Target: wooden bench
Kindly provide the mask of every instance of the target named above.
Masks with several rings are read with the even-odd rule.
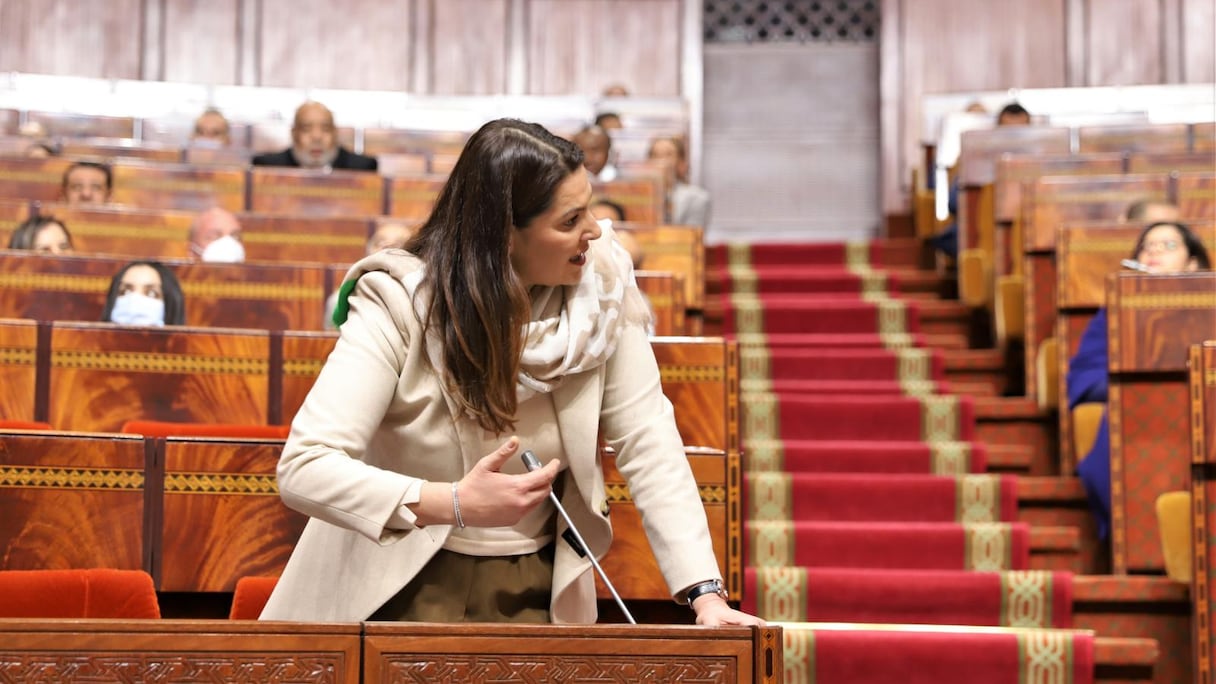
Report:
[[[0,198],[23,201],[57,201],[61,196],[63,174],[73,162],[61,157],[37,158],[15,157],[0,157]]]
[[[683,275],[669,272],[644,270],[635,272],[636,280],[640,291],[646,296],[654,315],[654,334],[659,336],[686,335],[686,308],[684,302],[684,280]]]
[[[143,522],[148,514],[148,486],[145,471],[149,458],[142,438],[134,436],[0,431],[0,448],[5,457],[0,461],[0,481],[5,495],[0,498],[0,557],[4,570],[68,569],[81,568],[147,569],[153,549]]]
[[[1189,461],[1184,455],[1191,453],[1191,438],[1185,427],[1190,414],[1187,366],[1189,345],[1209,339],[1216,328],[1216,271],[1173,275],[1117,274],[1108,281],[1107,292],[1110,385],[1108,411],[1110,429],[1112,517],[1111,532],[1113,569],[1116,574],[1163,571],[1163,563],[1154,507],[1156,498],[1164,492],[1189,489]]]
[[[644,681],[665,684],[684,682],[778,684],[784,681],[781,627],[726,627],[714,629],[660,625],[619,626],[479,625],[407,623],[297,623],[207,620],[50,620],[0,619],[0,675],[31,681],[142,681],[152,672],[165,681],[321,681],[333,684],[378,684],[408,681],[445,681],[478,684],[526,677],[540,681]]]
[[[126,138],[74,138],[65,140],[61,144],[61,154],[71,157],[96,157],[110,159],[118,158],[137,159],[155,162],[173,163],[182,161],[182,149],[177,146],[170,146],[154,143],[148,143]]]
[[[1091,318],[1105,302],[1105,282],[1108,275],[1122,270],[1121,261],[1131,256],[1142,228],[1127,224],[1098,222],[1061,225],[1057,242],[1058,269],[1055,337],[1045,342],[1052,346],[1055,362],[1042,369],[1048,373],[1040,384],[1039,402],[1045,408],[1059,408],[1060,468],[1062,473],[1070,473],[1083,455],[1075,451],[1076,440],[1072,415],[1068,409],[1066,378],[1070,361]],[[1196,234],[1202,237],[1209,252],[1216,250],[1216,223],[1202,221],[1189,224]]]
[[[133,138],[135,130],[135,121],[133,117],[121,116],[110,116],[56,112],[29,111],[26,118],[30,122],[41,124],[49,137],[60,138]]]
[[[325,289],[325,268],[319,265],[293,264],[214,264],[162,260],[176,274],[186,296],[186,325],[281,330],[321,330]],[[111,277],[131,259],[105,256],[32,256],[25,251],[0,251],[0,317],[32,319],[42,321],[100,321]]]
[[[666,212],[667,200],[665,184],[661,175],[655,173],[624,177],[608,182],[593,181],[592,186],[596,199],[607,199],[621,205],[624,209],[628,222],[646,225],[660,225],[666,223]]]
[[[192,212],[165,210],[138,210],[114,205],[96,206],[73,206],[51,202],[38,208],[39,215],[52,216],[63,223],[71,234],[75,252],[82,255],[110,255],[122,257],[150,259],[191,259],[188,242],[189,228],[196,215]]]
[[[29,203],[18,200],[0,200],[0,249],[7,248],[13,231],[31,215]]]
[[[100,323],[56,323],[51,330],[48,356],[43,362],[49,365],[46,421],[61,430],[117,432],[128,420],[154,420],[176,422],[246,424],[268,424],[270,335],[264,330],[242,330],[162,328],[129,328]]]
[[[387,178],[385,193],[388,203],[385,213],[391,216],[422,221],[429,218],[436,200],[446,181],[446,176],[433,175],[423,176],[402,176]]]
[[[124,160],[113,165],[113,190],[111,199],[115,203],[143,209],[159,209],[199,211],[218,206],[233,212],[242,211],[246,206],[246,172],[243,168],[233,167],[154,163],[142,163],[131,160]]]
[[[385,213],[386,205],[383,177],[375,173],[352,171],[334,171],[325,173],[309,170],[258,166],[249,171],[249,201],[246,207],[252,212],[274,214],[307,214],[325,216],[371,217]]]
[[[1190,124],[1140,124],[1093,126],[1082,126],[1077,129],[1078,149],[1081,154],[1112,152],[1139,152],[1172,153],[1187,152],[1190,148]]]
[[[34,421],[35,417],[35,390],[37,383],[36,363],[38,352],[39,333],[35,321],[0,319],[0,419]]]
[[[645,255],[642,265],[646,270],[669,271],[683,276],[685,288],[685,305],[694,317],[705,308],[705,249],[703,241],[704,232],[701,228],[685,226],[645,225],[628,222],[620,225],[621,232],[629,232],[636,238]],[[689,333],[698,334],[699,330],[692,329]]]

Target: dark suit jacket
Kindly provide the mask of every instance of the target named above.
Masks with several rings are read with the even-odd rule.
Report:
[[[368,171],[378,171],[378,165],[376,158],[362,155],[351,152],[340,146],[337,155],[332,165],[332,169],[345,170]],[[270,153],[254,156],[251,161],[253,165],[266,166],[299,167],[300,165],[292,152],[292,148],[276,153]]]

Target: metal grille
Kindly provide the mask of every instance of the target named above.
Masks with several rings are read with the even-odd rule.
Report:
[[[795,42],[870,42],[878,40],[880,12],[878,0],[790,0],[785,2],[766,0],[704,0],[704,40],[708,43]]]

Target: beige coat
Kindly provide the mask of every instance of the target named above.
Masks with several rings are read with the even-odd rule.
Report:
[[[481,459],[481,427],[465,416],[457,417],[420,342],[423,332],[411,298],[421,274],[419,260],[403,251],[391,251],[370,257],[357,267],[370,272],[359,278],[339,340],[295,420],[277,471],[281,496],[287,505],[312,517],[262,615],[262,619],[310,621],[358,621],[366,618],[407,584],[443,545],[452,527],[438,524],[404,531],[385,527],[413,478],[446,483],[463,477],[463,462]],[[720,577],[703,508],[675,426],[671,403],[662,395],[657,364],[642,327],[626,325],[613,356],[597,369],[566,377],[552,394],[568,464],[562,503],[598,558],[608,551],[612,539],[597,440],[599,434],[618,452],[617,463],[642,514],[646,533],[673,596],[696,582]],[[550,614],[554,623],[591,623],[597,618],[594,574],[589,561],[579,556],[558,536]],[[558,535],[566,529],[559,517]],[[520,435],[524,449],[529,436]]]

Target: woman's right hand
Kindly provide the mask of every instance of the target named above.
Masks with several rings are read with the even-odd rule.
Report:
[[[512,436],[495,451],[479,460],[472,470],[458,482],[458,493],[461,515],[466,527],[497,527],[514,525],[547,497],[561,466],[557,459],[551,460],[540,469],[519,474],[506,474],[499,471],[509,459],[518,455],[519,437]]]

